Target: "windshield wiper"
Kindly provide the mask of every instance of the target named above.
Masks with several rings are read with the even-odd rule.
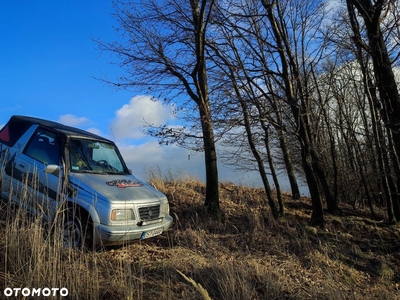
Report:
[[[79,173],[88,173],[93,174],[100,173],[93,170],[73,170],[70,172]]]
[[[126,173],[124,172],[115,172],[112,171],[108,172],[102,172],[102,174],[113,175],[126,175]]]

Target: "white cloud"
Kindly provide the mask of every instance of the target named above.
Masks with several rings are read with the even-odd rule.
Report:
[[[92,127],[85,130],[87,131],[100,136],[105,137],[105,136],[98,128]]]
[[[163,105],[160,101],[156,100],[149,96],[134,96],[128,104],[123,105],[120,109],[115,112],[115,119],[110,126],[114,137],[118,140],[122,140],[126,138],[141,138],[145,136],[141,129],[146,123],[158,125],[163,124],[175,118],[174,117],[169,108]]]
[[[106,135],[102,133],[100,129],[94,127],[86,128],[84,127],[91,124],[94,123],[87,118],[85,117],[78,117],[74,115],[70,114],[66,114],[61,116],[60,115],[58,122],[62,123],[62,124],[74,127],[77,127],[87,131],[103,137],[107,137]]]
[[[70,114],[66,114],[61,116],[60,115],[58,122],[62,123],[63,124],[76,127],[84,125],[91,123],[90,120],[84,117],[78,117],[74,115]]]

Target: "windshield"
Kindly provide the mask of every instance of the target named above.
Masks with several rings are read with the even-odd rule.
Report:
[[[71,168],[71,171],[76,172],[101,173],[110,174],[118,174],[125,173],[124,165],[119,156],[116,147],[112,144],[93,140],[79,139],[71,139],[69,148]]]

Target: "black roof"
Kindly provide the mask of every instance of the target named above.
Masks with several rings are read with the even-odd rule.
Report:
[[[111,142],[110,140],[84,130],[61,124],[56,122],[33,117],[14,115],[10,119],[6,125],[0,130],[0,138],[4,142],[10,146],[14,145],[17,140],[25,133],[27,129],[36,124],[51,129],[69,137],[77,137],[92,138],[97,140],[101,140],[107,142]],[[4,139],[3,136],[7,136],[8,140]],[[6,129],[8,131],[3,134]]]

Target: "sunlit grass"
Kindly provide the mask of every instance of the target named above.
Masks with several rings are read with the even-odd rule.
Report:
[[[328,217],[325,229],[307,227],[309,212],[309,200],[305,199],[296,202],[287,197],[287,213],[283,219],[275,221],[267,207],[263,206],[265,196],[262,189],[243,187],[228,183],[221,183],[221,206],[223,213],[223,223],[212,220],[203,204],[205,187],[200,180],[171,172],[165,175],[158,170],[149,173],[147,181],[168,196],[174,221],[172,228],[157,237],[123,246],[90,251],[82,249],[66,249],[55,234],[49,234],[49,224],[27,214],[23,209],[9,205],[8,201],[4,200],[1,207],[0,229],[1,233],[0,246],[1,255],[0,276],[3,287],[28,288],[68,288],[69,294],[68,299],[315,299],[399,299],[400,257],[394,249],[399,245],[400,228],[365,222],[365,216],[353,217]]]

